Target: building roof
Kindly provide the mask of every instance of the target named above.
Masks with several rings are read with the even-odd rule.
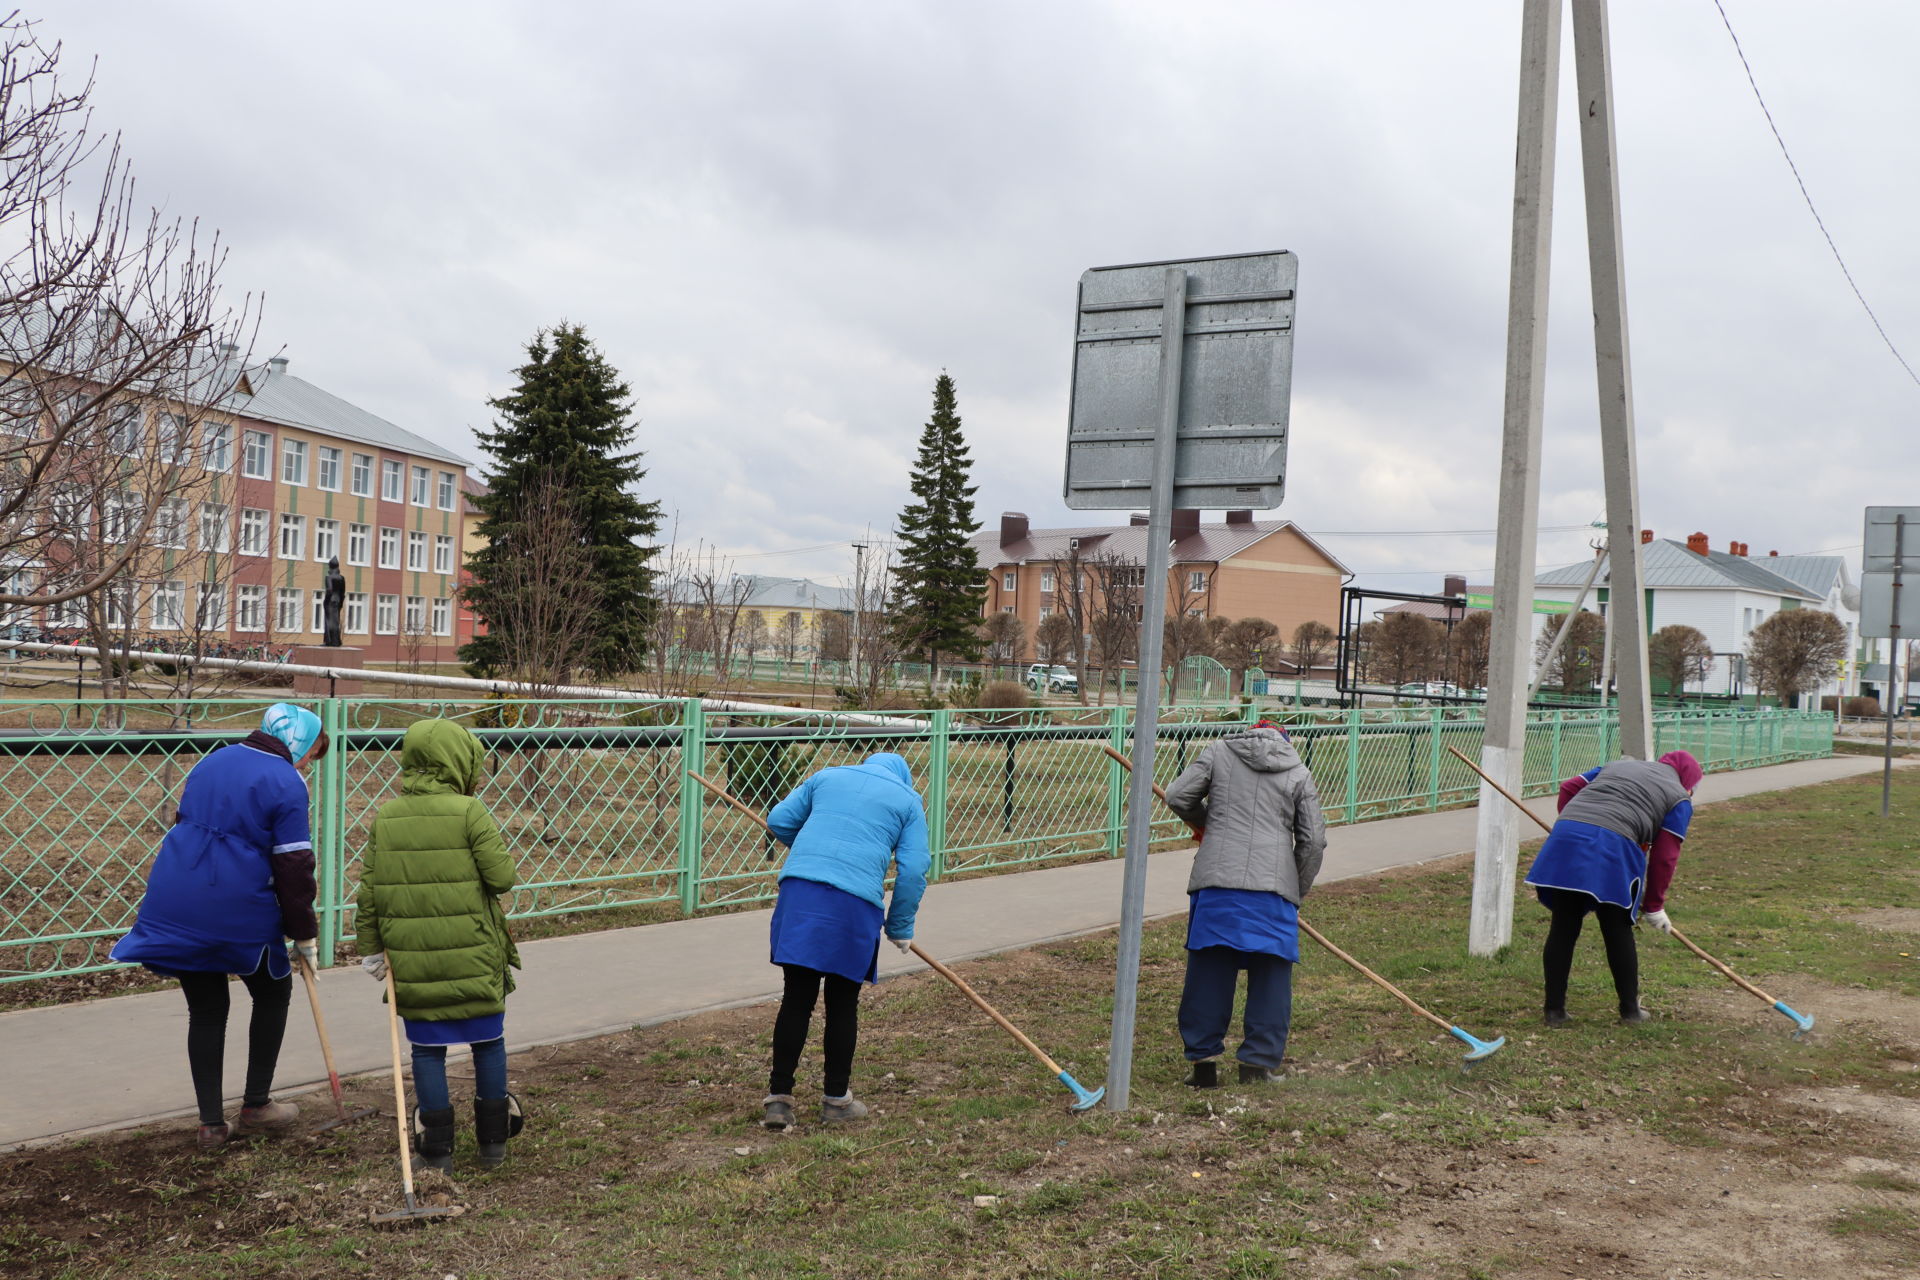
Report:
[[[1006,564],[1044,563],[1067,560],[1077,538],[1082,559],[1109,552],[1130,563],[1145,563],[1147,545],[1147,526],[1130,524],[1121,526],[1094,526],[1029,530],[1026,537],[1002,547],[998,529],[990,526],[970,540],[983,569]],[[1344,575],[1352,572],[1328,550],[1290,520],[1237,523],[1200,523],[1198,531],[1173,543],[1172,563],[1219,563],[1284,530],[1292,529]]]
[[[241,389],[228,398],[229,410],[275,424],[306,429],[348,440],[464,467],[472,465],[467,460],[418,435],[358,407],[287,371],[285,362],[277,358],[262,365],[246,369]]]
[[[1764,562],[1720,552],[1697,553],[1688,549],[1684,543],[1669,539],[1659,539],[1643,546],[1643,573],[1647,589],[1671,589],[1746,590],[1819,602],[1827,598],[1785,575],[1762,566]],[[1593,562],[1584,560],[1537,576],[1536,587],[1579,587],[1585,580]],[[1606,584],[1610,573],[1604,558],[1597,583]]]
[[[849,588],[824,585],[802,578],[767,577],[755,575],[743,575],[743,580],[751,585],[742,607],[761,609],[819,609],[833,611],[852,611],[854,592]]]
[[[1767,569],[1794,582],[1822,600],[1830,599],[1837,588],[1845,597],[1851,584],[1844,557],[1836,556],[1801,555],[1797,556],[1769,556],[1759,562]]]
[[[1451,618],[1457,619],[1466,613],[1480,611],[1471,607],[1461,610],[1431,601],[1405,601],[1373,611],[1377,617],[1392,613],[1414,613],[1431,620],[1444,623]],[[1466,594],[1478,594],[1491,595],[1494,589],[1491,585],[1468,585],[1465,590]]]

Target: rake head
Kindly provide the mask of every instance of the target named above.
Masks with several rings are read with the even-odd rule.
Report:
[[[1090,1091],[1080,1084],[1067,1072],[1062,1070],[1057,1077],[1075,1094],[1076,1101],[1071,1105],[1070,1110],[1077,1112],[1091,1109],[1101,1101],[1105,1094],[1106,1090],[1104,1085],[1097,1089]]]
[[[1792,1038],[1799,1041],[1812,1030],[1815,1020],[1812,1016],[1802,1014],[1790,1007],[1783,1001],[1776,1000],[1772,1007],[1795,1023],[1797,1028]]]
[[[381,1112],[373,1108],[364,1108],[351,1112],[342,1114],[316,1125],[312,1131],[317,1134],[330,1131],[368,1117],[380,1116]]]
[[[463,1209],[455,1206],[432,1206],[419,1203],[413,1193],[406,1193],[405,1198],[405,1207],[388,1213],[371,1215],[370,1222],[379,1225],[403,1225],[426,1220],[459,1216]]]
[[[1490,1042],[1481,1040],[1459,1027],[1455,1026],[1449,1029],[1451,1034],[1469,1046],[1469,1052],[1464,1055],[1463,1062],[1470,1063],[1487,1058],[1502,1048],[1505,1042],[1504,1035]]]

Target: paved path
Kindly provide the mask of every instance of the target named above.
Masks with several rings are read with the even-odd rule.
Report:
[[[777,997],[778,975],[765,959],[769,911],[763,910],[526,942],[519,989],[509,1002],[508,1035],[512,1050],[612,1033],[703,1012]],[[172,989],[0,1015],[0,1147],[191,1115],[192,1090],[184,1051],[186,1006]],[[945,883],[931,887],[919,915],[919,941],[935,956],[954,961],[1112,928],[1117,925],[1122,863],[1114,860]],[[1468,808],[1332,828],[1323,882],[1468,852],[1475,846],[1475,810]],[[355,967],[323,973],[319,987],[338,1065],[343,1074],[381,1069],[391,1061],[378,987]],[[1875,772],[1881,763],[1871,757],[1841,757],[1708,776],[1699,797],[1708,802]],[[276,1086],[281,1096],[324,1084],[326,1076],[303,991],[296,991]],[[1157,853],[1149,862],[1148,918],[1181,913],[1191,851]],[[235,987],[225,1079],[234,1087],[243,1079],[248,999]],[[880,971],[884,977],[925,967],[883,945]],[[1550,817],[1553,802],[1542,798],[1532,807]]]

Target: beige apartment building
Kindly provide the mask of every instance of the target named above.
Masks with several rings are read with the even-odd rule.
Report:
[[[1197,617],[1264,618],[1288,635],[1303,621],[1316,620],[1337,629],[1341,586],[1351,573],[1336,557],[1289,520],[1257,521],[1251,511],[1228,511],[1219,522],[1204,522],[1201,511],[1175,510],[1168,609]],[[1085,589],[1096,590],[1101,573],[1088,567],[1095,562],[1136,564],[1144,574],[1147,517],[1135,514],[1128,525],[1033,529],[1023,513],[1004,513],[997,531],[983,533],[972,540],[981,567],[990,573],[982,613],[1012,613],[1020,619],[1026,639],[1022,660],[1032,651],[1032,637],[1039,622],[1062,607],[1069,571],[1084,574]]]

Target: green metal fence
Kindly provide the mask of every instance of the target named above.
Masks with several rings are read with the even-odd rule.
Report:
[[[717,713],[692,700],[416,701],[345,697],[316,703],[335,748],[311,773],[323,958],[351,941],[360,852],[376,808],[398,791],[400,740],[410,722],[441,715],[469,724],[489,748],[490,768],[480,792],[514,852],[521,880],[506,904],[514,919],[636,907],[665,918],[767,901],[775,890],[773,848],[763,829],[712,798],[687,775],[698,771],[764,812],[811,771],[891,749],[908,759],[927,802],[936,879],[1120,854],[1125,822],[1125,773],[1100,747],[1128,745],[1131,708],[1103,707],[889,713],[882,718],[802,711],[780,714]],[[110,944],[129,927],[185,774],[202,756],[257,726],[264,699],[218,699],[167,709],[150,702],[0,702],[0,983],[107,970]],[[1477,779],[1445,747],[1476,757],[1484,725],[1461,707],[1286,712],[1294,741],[1314,772],[1329,820],[1339,824],[1474,802]],[[1713,771],[1830,755],[1833,722],[1823,714],[1752,710],[1656,713],[1659,749],[1689,748]],[[1535,795],[1615,754],[1617,720],[1598,711],[1551,711],[1531,717],[1525,757],[1525,788]],[[1170,781],[1207,742],[1244,724],[1252,710],[1237,705],[1168,707],[1162,717],[1155,773]],[[1181,825],[1162,809],[1155,822],[1156,839],[1180,840]]]

